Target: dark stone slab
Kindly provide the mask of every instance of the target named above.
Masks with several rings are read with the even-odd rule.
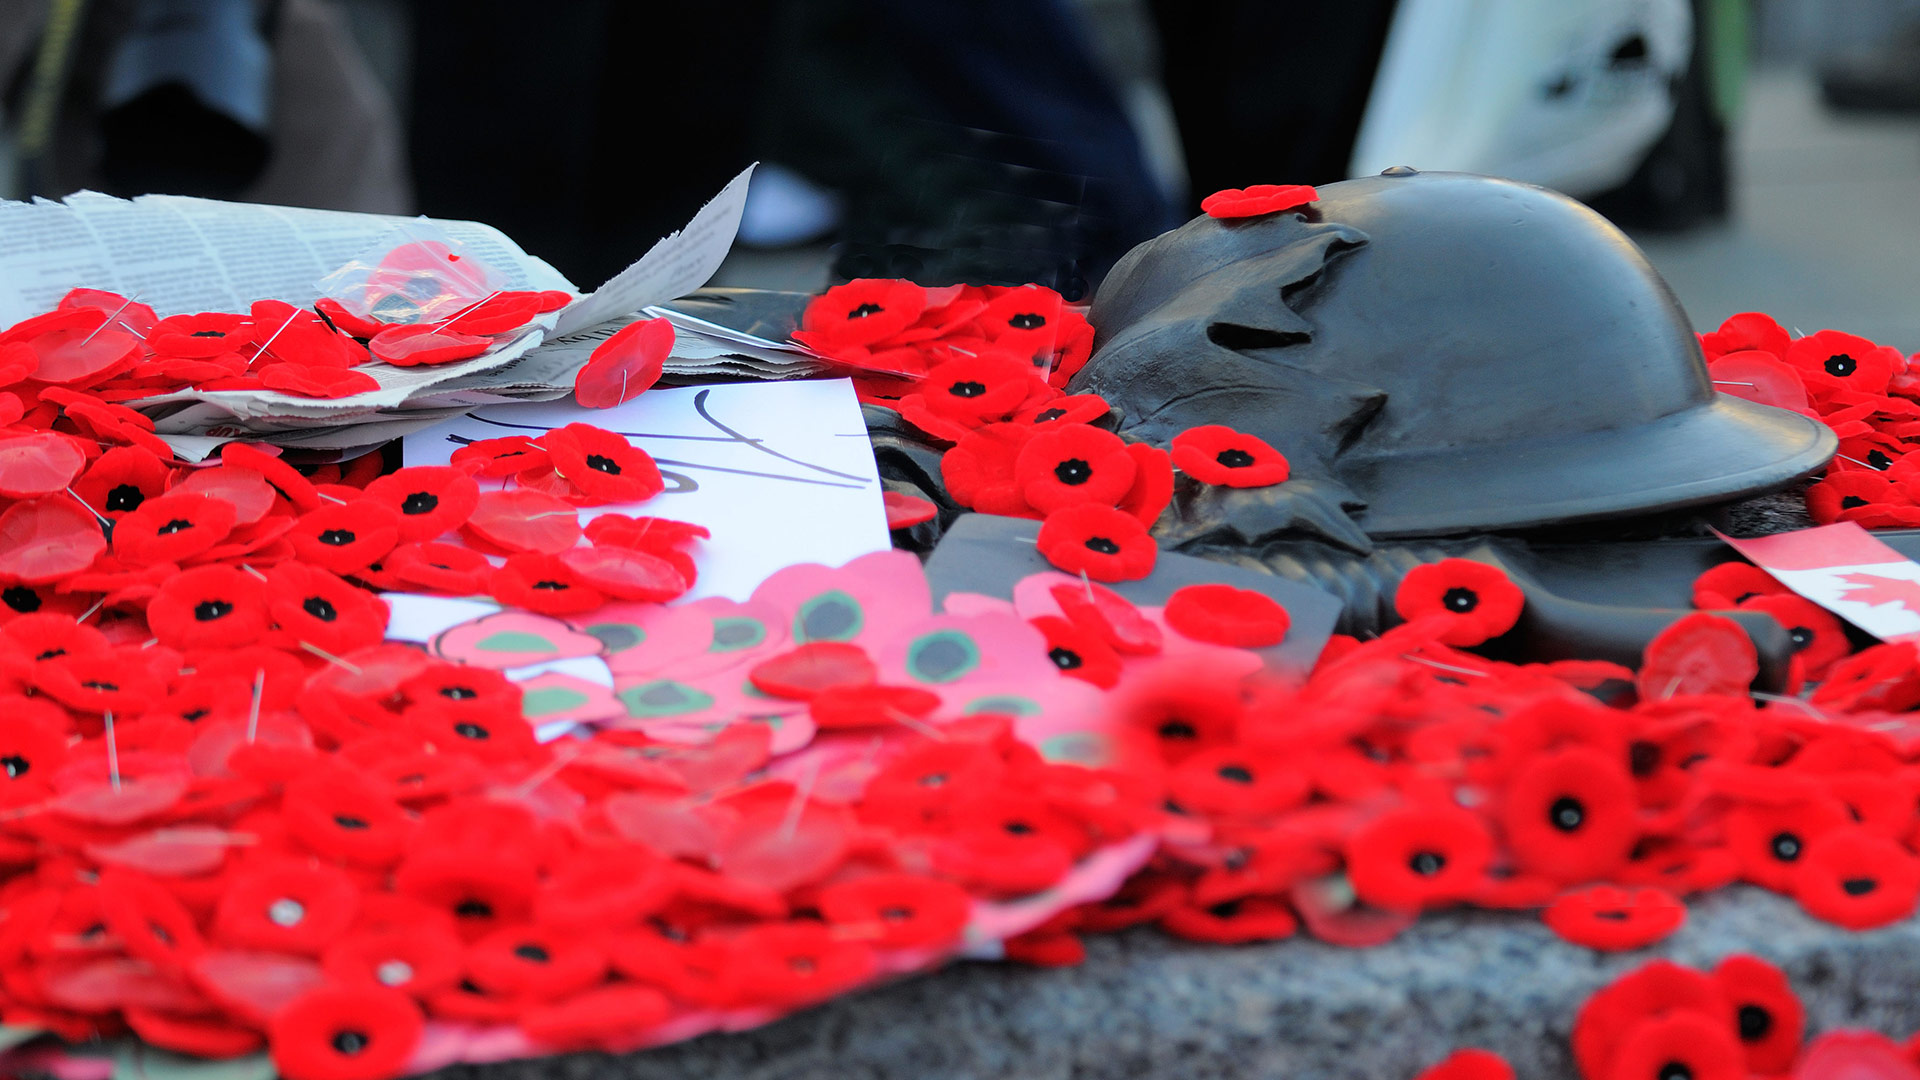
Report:
[[[1606,956],[1562,943],[1534,918],[1516,913],[1448,912],[1429,916],[1395,942],[1372,950],[1347,950],[1301,939],[1244,948],[1183,944],[1150,929],[1089,940],[1089,961],[1076,969],[1040,970],[995,964],[966,964],[834,1002],[753,1032],[713,1036],[629,1056],[583,1054],[442,1071],[443,1080],[599,1080],[1123,1080],[1402,1080],[1459,1046],[1482,1046],[1505,1054],[1523,1080],[1574,1077],[1567,1041],[1577,1007],[1593,990],[1656,954],[1703,968],[1734,952],[1750,951],[1782,966],[1807,1004],[1812,1030],[1867,1026],[1902,1038],[1920,1025],[1920,921],[1857,935],[1811,920],[1791,901],[1746,887],[1697,899],[1687,927],[1656,949]]]

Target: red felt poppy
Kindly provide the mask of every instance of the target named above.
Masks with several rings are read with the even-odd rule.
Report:
[[[232,502],[207,494],[188,491],[172,491],[155,498],[147,499],[119,519],[113,531],[113,546],[116,557],[133,566],[182,561],[207,551],[227,538],[236,525],[237,511]]]
[[[1284,607],[1264,594],[1223,584],[1187,585],[1175,591],[1165,604],[1164,615],[1168,624],[1185,636],[1194,640],[1242,648],[1261,648],[1281,644],[1290,626],[1290,618]]]
[[[1609,1068],[1628,1033],[1644,1021],[1670,1015],[1698,1015],[1726,1032],[1734,1030],[1733,1010],[1712,977],[1665,960],[1654,960],[1626,974],[1588,997],[1576,1016],[1571,1039],[1572,1049],[1581,1075],[1591,1080],[1614,1076]]]
[[[1211,819],[1242,820],[1267,819],[1306,803],[1313,787],[1302,769],[1287,766],[1235,745],[1202,749],[1184,758],[1168,777],[1167,797],[1185,813],[1205,815]]]
[[[660,991],[648,986],[616,984],[592,989],[552,1003],[529,1008],[516,1019],[520,1028],[533,1042],[548,1046],[573,1049],[597,1047],[622,1051],[670,1018],[674,1006]]]
[[[1792,341],[1780,358],[1796,369],[1815,394],[1843,390],[1869,394],[1883,394],[1895,374],[1904,367],[1896,351],[1884,348],[1864,338],[1831,330],[1823,330]]]
[[[123,649],[104,653],[65,655],[35,664],[31,678],[33,687],[71,709],[94,714],[113,712],[123,716],[137,715],[165,691],[160,677]]]
[[[887,526],[890,531],[904,530],[938,518],[939,509],[936,504],[923,498],[889,490],[883,493],[883,505],[887,519]]]
[[[1058,616],[1040,616],[1029,621],[1046,637],[1049,658],[1063,674],[1109,690],[1116,685],[1122,672],[1120,659],[1098,630]]]
[[[67,754],[66,717],[58,708],[34,699],[20,697],[6,700],[4,705],[9,721],[0,731],[0,803],[13,805],[13,793],[39,789],[64,764]]]
[[[1799,596],[1789,594],[1751,597],[1738,603],[1739,609],[1761,611],[1771,616],[1786,629],[1793,644],[1795,657],[1803,664],[1806,677],[1814,681],[1822,681],[1832,666],[1850,654],[1851,644],[1840,621],[1825,609]]]
[[[972,426],[1005,416],[1020,407],[1035,390],[1036,383],[1031,366],[1015,354],[995,348],[987,348],[971,356],[959,355],[935,365],[923,380],[921,392],[916,396],[932,415]],[[902,413],[911,421],[919,423],[906,408],[904,399]]]
[[[160,356],[187,358],[202,358],[215,356],[251,343],[254,327],[248,316],[226,313],[208,312],[199,314],[178,315],[159,320],[147,338],[147,347]]]
[[[1904,711],[1920,704],[1920,649],[1908,642],[1888,642],[1866,648],[1831,667],[1825,682],[1815,689],[1809,700],[1820,709],[1843,711],[1870,709]]]
[[[325,984],[303,994],[273,1016],[267,1035],[273,1064],[287,1080],[388,1080],[403,1073],[424,1032],[424,1018],[412,997],[378,986]]]
[[[863,648],[849,643],[818,641],[806,643],[760,662],[749,671],[748,680],[762,693],[791,700],[810,700],[829,688],[870,685],[877,679],[878,670]]]
[[[91,463],[73,485],[75,493],[98,513],[116,520],[121,516],[139,508],[142,503],[165,492],[173,471],[159,456],[138,447],[115,447],[107,450]]]
[[[923,948],[957,942],[969,921],[973,898],[963,889],[947,881],[911,874],[886,872],[830,884],[820,889],[815,904],[828,922],[845,935],[886,948]]]
[[[1114,506],[1133,488],[1138,466],[1117,435],[1083,424],[1059,424],[1041,429],[1019,449],[1014,468],[1015,479],[1027,504],[1044,513],[1074,505],[1091,504]]]
[[[1764,570],[1746,562],[1732,561],[1719,564],[1702,573],[1693,583],[1693,602],[1695,607],[1705,610],[1722,610],[1734,608],[1753,597],[1783,594],[1791,591]]]
[[[1713,332],[1701,335],[1701,343],[1708,360],[1730,353],[1747,350],[1760,350],[1776,356],[1784,356],[1791,343],[1789,332],[1769,316],[1758,312],[1746,312],[1730,316]]]
[[[484,352],[494,343],[491,337],[444,329],[432,324],[391,325],[379,331],[368,343],[368,350],[375,359],[403,367],[437,365],[471,358]]]
[[[529,880],[529,863],[519,858],[476,859],[472,851],[428,849],[422,845],[400,863],[394,877],[395,890],[453,916],[460,936],[474,941],[500,926],[523,922],[530,913],[536,882]]]
[[[1151,573],[1159,552],[1156,544],[1137,517],[1109,506],[1082,504],[1051,512],[1040,526],[1037,549],[1053,566],[1073,575],[1083,573],[1095,581],[1108,582],[1142,579]]]
[[[455,596],[485,594],[494,566],[485,556],[469,548],[438,542],[427,543],[402,545],[385,556],[383,563],[388,573],[407,586]]]
[[[18,584],[30,586],[54,581],[87,569],[106,549],[108,543],[98,523],[85,507],[69,497],[57,496],[16,502],[0,513],[0,580],[9,579]]]
[[[170,891],[149,877],[111,866],[99,873],[100,907],[109,931],[130,953],[164,970],[180,970],[206,947],[193,916]]]
[[[1762,959],[1738,953],[1721,961],[1713,971],[1714,980],[1736,1012],[1736,1033],[1744,1050],[1748,1071],[1756,1075],[1784,1074],[1798,1057],[1805,1028],[1805,1009],[1793,992],[1784,973]]]
[[[1309,185],[1283,185],[1259,184],[1240,189],[1225,189],[1213,193],[1202,200],[1201,208],[1208,216],[1218,219],[1231,219],[1252,217],[1294,209],[1318,200],[1317,190]]]
[[[556,557],[534,552],[514,554],[489,577],[488,591],[503,604],[549,615],[575,614],[593,610],[606,603],[608,596],[583,580],[565,563]]]
[[[503,927],[476,941],[467,951],[464,963],[467,977],[488,993],[521,1000],[548,1001],[582,991],[601,981],[608,968],[607,954],[591,938],[557,928],[524,925]]]
[[[664,491],[664,481],[653,459],[643,450],[631,444],[624,436],[585,424],[573,423],[551,431],[535,440],[549,453],[555,472],[570,483],[591,501],[588,505],[642,502]]]
[[[1541,916],[1548,927],[1566,941],[1600,951],[1622,951],[1643,948],[1668,937],[1686,921],[1686,906],[1670,893],[1658,888],[1626,889],[1608,885],[1597,885],[1560,894]]]
[[[927,291],[911,282],[892,279],[856,279],[832,288],[810,301],[802,317],[802,329],[793,335],[796,340],[829,357],[845,347],[871,345],[884,340],[913,325],[927,305]]]
[[[411,466],[374,480],[364,488],[367,499],[399,514],[397,524],[400,539],[415,541],[432,540],[466,522],[478,505],[479,489],[474,479],[463,471],[447,466]]]
[[[1408,571],[1395,591],[1394,610],[1409,622],[1431,618],[1439,629],[1438,639],[1447,644],[1468,648],[1507,633],[1516,624],[1525,602],[1524,594],[1499,568],[1470,559],[1449,558],[1418,566]]]
[[[331,297],[322,297],[315,301],[314,309],[337,329],[362,340],[370,339],[392,324],[376,319],[357,315]]]
[[[657,553],[613,545],[596,545],[592,547],[574,548],[562,553],[558,559],[571,570],[579,582],[614,597],[647,602],[663,602],[680,596],[692,585],[695,571],[691,559],[670,550]]]
[[[415,919],[403,928],[358,928],[328,946],[322,958],[322,968],[331,979],[343,985],[380,985],[421,998],[453,988],[462,977],[463,944],[449,929],[432,919]]]
[[[1050,400],[1029,405],[1014,413],[1009,422],[1039,427],[1064,424],[1089,424],[1106,415],[1110,408],[1104,399],[1094,394],[1079,394],[1058,397]]]
[[[955,446],[941,456],[941,474],[949,494],[959,505],[985,513],[1035,518],[1040,516],[1025,500],[1015,469],[1020,452],[1035,433],[1030,427],[1014,424],[990,424],[965,433]]]
[[[1079,585],[1063,584],[1054,586],[1048,591],[1065,616],[1078,625],[1092,629],[1119,653],[1127,655],[1152,655],[1161,651],[1163,636],[1158,626],[1130,602],[1111,590],[1084,580]]]
[[[1758,654],[1751,640],[1736,622],[1717,615],[1698,613],[1678,619],[1646,644],[1637,683],[1642,701],[1662,701],[1677,695],[1742,694],[1758,673]]]
[[[1469,1048],[1455,1051],[1449,1057],[1421,1072],[1414,1080],[1514,1080],[1514,1070],[1503,1058],[1489,1051]]]
[[[1741,1047],[1729,1030],[1713,1018],[1691,1011],[1675,1011],[1638,1023],[1627,1030],[1611,1056],[1605,1080],[1672,1080],[1677,1077],[1688,1077],[1694,1080],[1744,1080],[1746,1075]]]
[[[401,513],[379,502],[364,499],[349,503],[326,503],[300,517],[285,536],[300,559],[337,574],[354,574],[379,561],[393,549],[400,536]]]
[[[318,855],[358,867],[381,869],[396,864],[413,832],[412,822],[384,790],[351,771],[332,771],[295,780],[286,787],[281,813],[289,834]]]
[[[546,451],[527,436],[513,435],[471,442],[462,446],[451,454],[450,464],[479,477],[499,478],[546,467],[550,464]]]
[[[352,879],[339,869],[316,862],[263,860],[237,870],[229,879],[212,924],[213,937],[235,947],[318,956],[352,924],[359,902],[359,891]]]
[[[1744,880],[1781,892],[1792,891],[1794,880],[1811,844],[1822,836],[1846,825],[1850,819],[1842,805],[1835,799],[1816,797],[1772,805],[1750,804],[1734,808],[1723,820],[1728,846],[1738,860]]]
[[[71,438],[51,432],[35,432],[11,437],[0,437],[0,495],[12,498],[28,498],[64,490],[87,464],[87,457]]]
[[[1346,840],[1347,874],[1357,896],[1368,905],[1391,910],[1414,911],[1468,899],[1480,889],[1493,853],[1492,838],[1479,815],[1449,804],[1410,805],[1382,814],[1363,825]]]
[[[226,565],[209,565],[185,571],[163,583],[146,610],[149,626],[164,645],[185,649],[206,646],[234,646],[260,638],[268,631],[269,616],[265,583],[253,575]]]
[[[1137,466],[1135,484],[1118,504],[1119,508],[1137,517],[1150,528],[1154,525],[1171,501],[1174,483],[1170,454],[1146,443],[1128,443],[1127,450]]]
[[[1843,521],[1854,521],[1869,529],[1895,523],[1886,519],[1890,512],[1907,510],[1912,503],[1904,488],[1882,474],[1868,470],[1829,471],[1825,478],[1809,487],[1805,496],[1809,513],[1816,522],[1823,525]]]
[[[229,466],[258,473],[298,511],[305,512],[317,508],[321,502],[313,483],[297,469],[277,454],[251,444],[232,442],[221,447],[221,461]]]
[[[840,939],[825,924],[795,922],[782,924],[761,924],[740,932],[731,943],[734,982],[746,1000],[787,1007],[810,1004],[844,992],[864,983],[874,972],[875,958],[868,945]]]
[[[1531,872],[1563,881],[1576,882],[1606,877],[1624,862],[1639,834],[1634,783],[1623,764],[1606,754],[1582,747],[1572,747],[1535,758],[1517,772],[1505,790],[1499,817],[1516,863]]]
[[[1240,944],[1289,938],[1299,930],[1299,921],[1283,901],[1264,897],[1249,897],[1222,902],[1204,907],[1189,905],[1178,907],[1161,916],[1158,924],[1166,931],[1184,939],[1217,944]]]
[[[974,888],[1005,895],[1024,895],[1056,885],[1069,871],[1089,839],[1084,828],[1042,798],[1008,791],[981,792],[956,803],[935,859],[936,868]]]
[[[588,847],[554,869],[534,901],[534,921],[543,925],[572,930],[626,928],[665,906],[675,893],[678,880],[669,864],[643,846],[620,843],[600,843]]]
[[[352,368],[290,363],[279,363],[260,367],[255,374],[264,388],[295,396],[320,399],[339,399],[380,389],[380,383],[367,373]]]
[[[1271,486],[1286,481],[1290,473],[1288,462],[1283,455],[1258,437],[1242,433],[1223,425],[1204,425],[1185,430],[1174,438],[1171,445],[1171,460],[1174,467],[1203,483],[1243,488]]]
[[[509,334],[523,327],[542,310],[544,299],[542,293],[531,291],[496,291],[460,309],[437,324],[442,331],[457,326],[462,334],[499,335]]]
[[[1812,841],[1793,877],[1794,896],[1810,914],[1851,930],[1864,930],[1889,924],[1912,915],[1920,892],[1920,862],[1899,843],[1859,827],[1845,826],[1828,831]]]
[[[535,551],[556,555],[574,547],[582,535],[578,512],[571,504],[553,495],[525,488],[482,492],[472,514],[461,529],[461,536],[485,549],[503,553]]]
[[[574,377],[575,401],[587,408],[611,408],[632,399],[653,386],[663,373],[664,363],[671,352],[675,337],[672,323],[663,318],[636,320],[594,348],[589,360]]]

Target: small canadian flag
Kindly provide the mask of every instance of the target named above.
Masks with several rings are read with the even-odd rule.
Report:
[[[1722,535],[1722,539],[1793,591],[1885,641],[1920,639],[1920,563],[1911,561],[1854,523],[1843,523],[1750,539],[1736,539]]]

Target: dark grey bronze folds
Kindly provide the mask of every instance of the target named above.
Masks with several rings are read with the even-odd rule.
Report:
[[[1162,531],[1165,543],[1251,543],[1309,532],[1364,551],[1366,539],[1446,535],[1637,515],[1721,502],[1774,488],[1823,467],[1837,448],[1833,434],[1814,420],[1714,393],[1689,322],[1668,287],[1624,234],[1583,205],[1546,189],[1485,177],[1394,169],[1385,175],[1331,184],[1304,210],[1233,221],[1202,217],[1133,249],[1099,288],[1090,316],[1098,334],[1095,355],[1070,388],[1102,395],[1118,412],[1123,436],[1162,445],[1191,425],[1224,424],[1259,436],[1288,454],[1297,479],[1283,487],[1242,492],[1186,488]]]

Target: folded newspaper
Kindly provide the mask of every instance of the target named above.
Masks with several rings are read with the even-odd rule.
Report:
[[[423,221],[487,265],[510,290],[561,290],[578,298],[477,357],[439,366],[397,367],[375,361],[360,368],[379,384],[375,390],[337,399],[302,398],[264,390],[174,392],[130,403],[156,418],[156,429],[183,457],[197,461],[225,441],[244,437],[315,450],[352,451],[374,446],[475,405],[563,397],[596,345],[636,318],[666,317],[675,324],[676,343],[665,369],[670,376],[788,378],[818,373],[821,365],[810,352],[792,343],[755,337],[659,306],[705,285],[727,254],[737,230],[752,170],[750,166],[704,206],[682,230],[661,240],[631,266],[586,295],[554,268],[483,223],[339,212],[155,195],[126,200],[84,191],[62,201],[0,202],[0,328],[53,307],[70,288],[85,287],[115,291],[150,305],[162,316],[201,311],[246,311],[252,301],[268,297],[307,307],[322,295],[320,279],[371,247],[406,236]]]

